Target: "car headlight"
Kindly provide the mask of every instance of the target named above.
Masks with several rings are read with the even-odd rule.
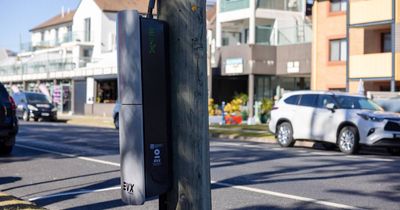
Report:
[[[37,109],[36,107],[32,105],[29,105],[27,106],[29,110],[34,111],[38,111],[38,107]]]
[[[367,114],[363,114],[359,113],[356,115],[358,115],[365,120],[367,120],[376,122],[380,122],[384,121],[384,118],[374,117],[376,116],[371,116]]]

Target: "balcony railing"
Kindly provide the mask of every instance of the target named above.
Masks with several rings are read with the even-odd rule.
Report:
[[[20,47],[21,48],[21,52],[25,52],[36,51],[36,50],[49,48],[56,47],[60,46],[61,44],[73,42],[80,42],[84,40],[84,32],[68,32],[63,35],[60,39],[54,39],[36,42],[32,42],[22,43]]]
[[[293,27],[278,28],[278,38],[276,46],[277,45],[286,45],[303,43],[307,43],[312,42],[312,26],[307,24],[303,24],[305,25],[300,25]]]
[[[350,1],[350,24],[358,24],[375,22],[386,21],[390,21],[392,18],[392,0],[369,0],[367,1]]]
[[[256,5],[257,8],[266,9],[278,10],[291,11],[300,12],[303,10],[304,0],[257,0]]]
[[[249,1],[251,0],[220,0],[220,12],[224,12],[236,10],[242,9],[249,8]]]
[[[292,27],[275,28],[268,26],[257,25],[256,28],[256,39],[255,37],[256,44],[277,46],[284,45],[296,44],[305,43],[310,43],[312,40],[312,26],[309,24],[305,24],[303,25],[299,25]],[[223,32],[223,43],[222,41],[223,46],[229,46],[243,44],[248,43],[243,40],[236,39],[233,37],[248,37],[243,34],[241,36],[236,34],[240,34],[242,32]]]
[[[349,68],[350,78],[371,78],[392,77],[392,53],[377,53],[375,54],[352,55],[350,57],[350,70]]]
[[[60,71],[73,70],[76,66],[77,65],[73,62],[73,58],[67,58],[63,59],[58,59],[48,60],[29,62],[30,61],[22,62],[17,62],[13,65],[1,66],[0,64],[0,75],[3,76],[19,75],[30,74],[45,73],[49,72]]]
[[[96,63],[100,61],[99,59],[88,58],[84,57],[77,59],[70,57],[62,59],[56,59],[36,61],[19,61],[12,65],[0,65],[0,76],[14,76],[19,75],[36,74],[54,72],[64,71],[68,71],[73,70],[79,68],[86,67],[88,63]]]

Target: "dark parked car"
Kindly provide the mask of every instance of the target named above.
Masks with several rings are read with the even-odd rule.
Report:
[[[26,92],[13,93],[13,97],[16,103],[17,107],[16,114],[18,118],[22,118],[25,121],[29,121],[32,117],[36,122],[40,119],[50,120],[53,121],[57,119],[57,108],[47,99],[46,95],[40,93]]]
[[[0,85],[0,154],[9,154],[12,150],[15,143],[15,138],[18,131],[18,121],[16,117],[16,106],[12,97],[8,93],[1,82]]]

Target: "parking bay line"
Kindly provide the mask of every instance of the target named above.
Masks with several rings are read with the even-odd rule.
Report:
[[[215,181],[211,180],[211,183],[217,185],[241,190],[263,194],[278,197],[307,202],[313,203],[326,206],[344,209],[359,209],[359,208],[343,204],[341,204],[320,200],[304,197],[282,193],[276,192],[255,188],[237,185],[233,185],[228,183]],[[109,165],[120,167],[121,164],[108,161],[106,161],[69,154],[38,148],[19,144],[15,144],[18,147],[49,153],[67,157],[71,158],[75,158],[83,160]],[[32,198],[28,199],[29,201],[33,201],[41,199],[56,197],[70,195],[90,193],[97,192],[101,192],[120,189],[120,186],[116,186],[114,187],[106,188],[94,190],[83,190],[74,192],[62,193],[51,195]]]

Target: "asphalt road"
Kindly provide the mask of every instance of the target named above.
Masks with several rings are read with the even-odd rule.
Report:
[[[214,209],[382,209],[400,209],[400,157],[391,156],[378,150],[366,150],[357,156],[345,156],[336,151],[326,151],[309,148],[281,148],[274,144],[270,144],[221,140],[211,140],[211,155],[212,203]],[[51,209],[157,209],[157,198],[151,199],[142,206],[135,207],[127,206],[120,201],[119,180],[118,132],[112,129],[76,126],[54,123],[22,123],[15,148],[11,156],[0,157],[0,191],[34,202],[40,206]]]

